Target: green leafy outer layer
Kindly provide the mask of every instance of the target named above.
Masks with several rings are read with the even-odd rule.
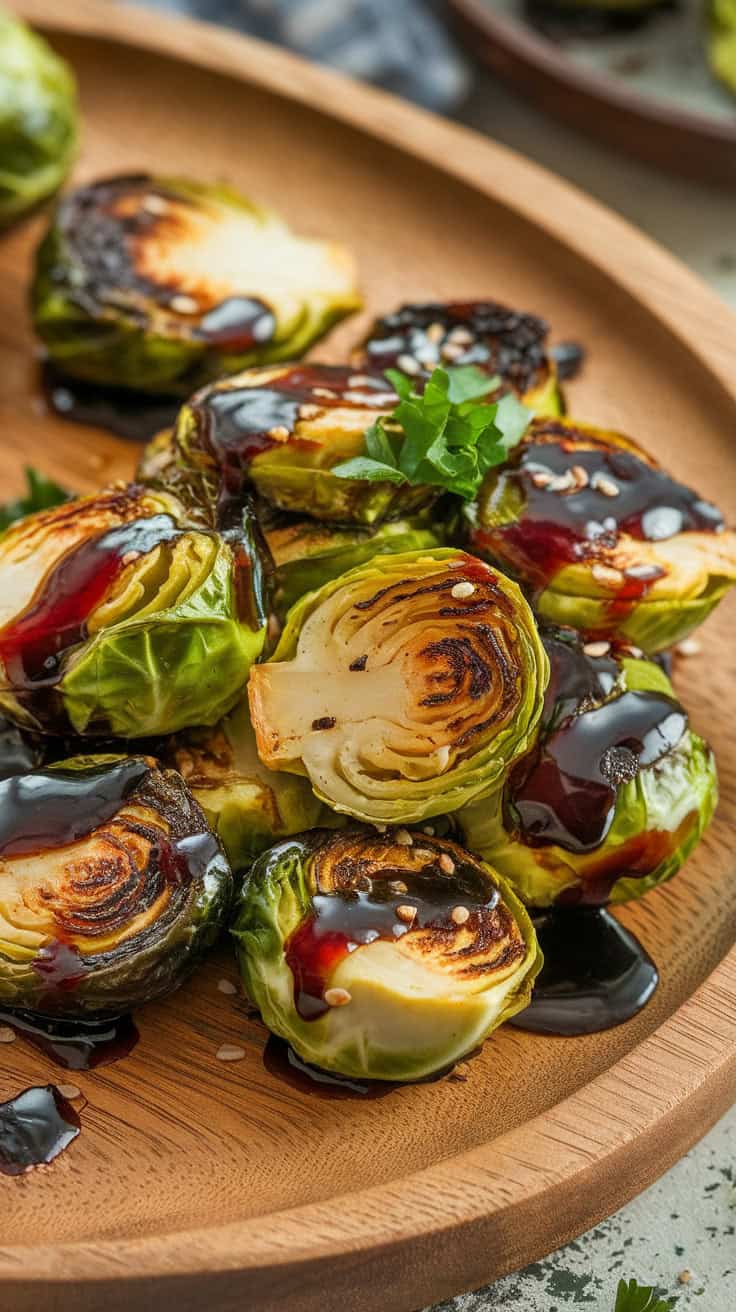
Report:
[[[527,906],[543,907],[553,904],[563,893],[567,900],[585,889],[586,874],[594,879],[596,864],[614,859],[617,849],[622,850],[621,874],[611,887],[610,902],[618,903],[636,899],[676,874],[701,837],[712,816],[718,796],[716,768],[713,753],[699,736],[688,728],[677,746],[653,766],[642,768],[633,780],[619,786],[613,820],[604,842],[592,853],[576,854],[554,844],[531,846],[520,840],[505,821],[502,795],[470,805],[457,815],[466,845],[495,866],[511,883]],[[674,835],[675,849],[668,852],[649,874],[626,877],[625,844],[647,831]],[[627,658],[623,663],[624,679],[620,691],[653,691],[673,696],[672,684],[661,669],[650,662]]]
[[[0,10],[0,227],[12,221],[57,189],[70,166],[76,148],[77,126],[76,86],[71,69],[44,40],[10,15]]]
[[[541,713],[550,668],[531,610],[515,583],[461,551],[439,549],[377,557],[305,596],[293,606],[273,657],[253,670],[248,688],[260,755],[271,767],[308,776],[317,795],[335,810],[372,823],[406,823],[452,811],[501,787],[514,761],[531,746]],[[449,589],[472,575],[471,596],[456,601]],[[516,708],[500,714],[498,699],[507,688]],[[293,688],[304,688],[298,704],[294,703]],[[348,667],[356,657],[361,663],[355,674]],[[461,674],[453,663],[459,655]]]
[[[245,991],[259,1009],[268,1028],[288,1041],[303,1060],[349,1077],[388,1080],[417,1080],[450,1066],[476,1047],[492,1030],[528,1005],[532,984],[542,962],[533,927],[516,895],[490,866],[483,867],[490,883],[496,887],[521,933],[527,952],[510,976],[473,991],[450,991],[442,984],[435,994],[412,985],[411,977],[402,978],[384,953],[368,955],[377,945],[391,953],[390,944],[370,944],[351,953],[327,983],[347,987],[353,997],[349,1006],[329,1009],[321,1018],[306,1021],[298,1013],[294,1004],[294,977],[283,953],[286,942],[311,911],[314,883],[309,871],[317,833],[281,842],[257,860],[242,888],[232,929]],[[425,842],[425,834],[416,834],[416,842]],[[449,844],[457,859],[460,850]]]
[[[707,49],[709,62],[713,72],[732,92],[736,93],[736,3],[732,0],[709,0],[707,7]]]
[[[0,902],[0,1004],[71,1014],[124,1011],[176,990],[219,934],[232,900],[232,876],[227,862],[200,809],[176,771],[159,769],[148,757],[151,768],[110,819],[70,846],[49,847],[34,853],[31,872],[27,857],[3,859],[3,896]],[[35,968],[41,952],[47,960],[58,943],[79,956],[79,978],[73,987],[55,986],[52,975]],[[25,778],[36,780],[42,799],[44,777],[119,764],[120,756],[80,756],[48,766]],[[17,780],[0,783],[0,790],[12,788]],[[19,885],[15,885],[16,866],[20,868]],[[70,977],[74,975],[73,961],[67,966]],[[129,891],[135,879],[135,898]]]

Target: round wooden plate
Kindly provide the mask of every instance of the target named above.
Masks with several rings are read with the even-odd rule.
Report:
[[[682,81],[688,82],[688,69],[682,60],[697,58],[705,62],[705,50],[695,50],[700,11],[654,16],[653,23],[661,25],[642,40],[634,31],[628,36],[629,60],[648,59],[664,24],[666,30],[661,42],[671,44],[668,98],[652,95],[646,89],[646,75],[639,76],[634,87],[631,77],[578,61],[565,49],[525,22],[521,3],[518,16],[489,0],[447,0],[448,7],[474,54],[540,109],[625,153],[684,176],[717,185],[736,184],[736,101],[731,115],[723,111],[730,98],[713,80],[713,90],[707,92],[707,72],[698,81],[698,93],[689,104]],[[614,52],[626,71],[626,41],[620,36],[615,43],[602,37],[599,45]],[[690,37],[681,33],[680,24],[692,24]]]
[[[127,1061],[74,1077],[87,1097],[81,1137],[52,1166],[16,1180],[0,1176],[0,1305],[16,1312],[46,1312],[73,1304],[76,1312],[230,1312],[405,1312],[506,1272],[578,1233],[648,1184],[712,1124],[736,1093],[736,894],[735,863],[736,746],[732,731],[736,610],[727,603],[705,631],[702,655],[685,665],[680,683],[697,728],[711,735],[719,756],[724,797],[718,818],[694,859],[672,884],[622,913],[661,965],[662,985],[650,1007],[626,1026],[580,1040],[556,1040],[505,1028],[470,1065],[467,1080],[404,1087],[374,1101],[325,1100],[284,1083],[263,1064],[264,1031],[216,982],[236,972],[226,948],[171,1000],[140,1012],[141,1043]],[[490,295],[546,314],[558,338],[579,338],[590,350],[589,368],[571,391],[578,416],[630,429],[736,519],[734,322],[721,304],[684,268],[626,224],[559,181],[484,139],[265,46],[213,28],[89,1],[25,0],[18,7],[48,32],[79,74],[86,128],[77,177],[142,168],[225,178],[278,208],[301,230],[349,241],[359,257],[369,315],[407,298]],[[31,253],[44,222],[38,217],[0,240],[0,388],[3,494],[13,494],[28,460],[80,490],[131,472],[138,451],[128,443],[52,418],[41,405],[25,305]],[[1,1049],[0,1099],[59,1073],[20,1041]],[[338,360],[363,329],[365,318],[343,325],[317,353]],[[224,1040],[246,1046],[246,1060],[226,1066],[214,1056]]]

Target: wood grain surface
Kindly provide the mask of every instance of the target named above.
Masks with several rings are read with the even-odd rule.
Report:
[[[0,1308],[15,1312],[101,1312],[205,1312],[405,1312],[510,1270],[579,1232],[649,1183],[702,1134],[736,1095],[736,749],[732,729],[736,610],[727,603],[705,629],[702,655],[680,664],[678,683],[697,729],[712,739],[721,765],[722,804],[716,821],[697,854],[672,884],[622,913],[662,967],[662,985],[650,1007],[624,1027],[578,1040],[553,1040],[505,1028],[470,1065],[467,1081],[401,1088],[373,1102],[319,1099],[280,1082],[263,1065],[264,1030],[217,982],[236,973],[225,948],[177,995],[138,1014],[142,1042],[126,1062],[74,1077],[86,1096],[82,1135],[56,1163],[20,1179],[0,1178]],[[570,392],[576,416],[628,429],[736,519],[734,322],[722,305],[674,260],[611,214],[536,167],[472,134],[270,48],[211,28],[87,1],[25,0],[16,6],[44,27],[78,71],[86,127],[77,178],[141,167],[228,180],[282,211],[298,230],[348,241],[359,257],[368,316],[407,298],[492,295],[546,315],[557,339],[577,338],[589,348],[589,364]],[[132,471],[136,447],[50,416],[41,401],[25,302],[32,251],[45,222],[39,215],[0,241],[0,493],[15,493],[26,461],[80,490]],[[1,1049],[0,1097],[60,1075],[19,1040]],[[337,361],[360,333],[366,317],[342,325],[314,355]],[[223,1040],[245,1045],[246,1060],[226,1066],[214,1056]]]

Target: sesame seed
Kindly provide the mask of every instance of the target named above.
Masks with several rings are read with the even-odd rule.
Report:
[[[689,1284],[692,1278],[692,1273],[689,1269],[685,1269],[679,1273],[677,1278],[679,1283],[684,1285]]]
[[[586,655],[593,658],[606,656],[610,650],[610,642],[604,640],[591,642],[584,644],[583,650]]]
[[[414,855],[418,861],[433,862],[435,858],[435,854],[428,849],[414,847]]]
[[[443,745],[442,747],[438,748],[436,753],[438,772],[442,772],[448,765],[450,757],[450,749],[449,745]]]
[[[458,325],[452,329],[448,335],[448,340],[456,343],[463,346],[471,345],[474,339],[472,333],[465,327]]]
[[[221,978],[218,982],[217,987],[221,993],[229,995],[234,995],[238,992],[236,986],[229,980],[225,978]]]
[[[76,1100],[82,1096],[81,1090],[75,1085],[71,1083],[61,1083],[56,1086],[61,1096],[70,1101]]]
[[[663,572],[659,566],[650,564],[643,563],[638,565],[632,565],[625,570],[626,577],[642,580],[653,579],[661,577]]]
[[[423,827],[423,831],[426,835],[430,836],[434,836],[435,832],[435,828],[431,825],[427,825]]]
[[[589,481],[589,477],[587,471],[583,466],[577,464],[572,466],[570,472],[578,487],[583,488],[587,486]]]
[[[392,880],[388,882],[388,887],[390,892],[396,895],[402,895],[408,893],[408,886],[404,881],[398,880]]]
[[[169,306],[174,311],[179,314],[189,315],[197,313],[200,308],[197,301],[193,297],[183,294],[177,294],[170,299]]]
[[[442,340],[445,335],[445,328],[441,323],[437,322],[429,325],[426,331],[426,336],[431,342],[438,343]]]
[[[467,907],[459,905],[459,906],[454,907],[451,913],[451,920],[458,926],[466,923],[470,917],[470,912]]]
[[[352,996],[349,991],[343,988],[333,987],[326,990],[324,994],[324,1001],[331,1007],[340,1007],[348,1004],[352,1001]]]
[[[624,576],[620,570],[595,561],[592,567],[591,572],[593,578],[598,582],[606,586],[613,587],[619,587],[623,582]]]
[[[322,413],[322,407],[308,403],[303,403],[299,409],[299,418],[305,420],[309,420],[317,418]]]
[[[449,362],[456,360],[464,353],[463,347],[459,344],[448,340],[442,347],[440,353],[443,359]]]
[[[15,1041],[16,1037],[15,1031],[9,1026],[5,1025],[0,1025],[0,1043],[8,1044]]]
[[[548,484],[549,491],[562,493],[571,490],[577,486],[572,470],[568,470],[564,474],[551,478]]]
[[[168,204],[164,198],[154,194],[147,194],[141,202],[141,208],[150,213],[156,215],[161,215],[167,212],[168,208]]]
[[[230,1043],[225,1043],[221,1045],[216,1054],[217,1060],[225,1062],[232,1062],[241,1060],[246,1056],[245,1049],[237,1045]]]
[[[397,829],[394,835],[394,840],[397,845],[407,847],[411,847],[413,844],[413,838],[407,829]]]
[[[325,399],[333,400],[338,399],[336,393],[331,389],[320,387],[314,387],[312,390],[313,395],[321,397]]]
[[[456,599],[466,599],[473,595],[475,591],[475,587],[471,582],[463,580],[454,585],[451,590],[451,596]]]
[[[396,907],[395,912],[397,917],[405,923],[411,923],[416,918],[417,912],[417,907],[407,904],[403,904]]]
[[[699,654],[702,649],[700,641],[694,638],[686,638],[676,645],[676,650],[679,654],[687,657]]]
[[[410,375],[416,375],[421,371],[421,367],[418,361],[411,355],[404,353],[398,357],[397,362],[399,369],[403,372]]]
[[[375,823],[374,827],[379,834],[386,834],[388,826],[385,824]]]
[[[354,388],[369,387],[373,386],[376,380],[367,375],[356,374],[351,376],[348,381],[349,387]]]
[[[268,436],[275,441],[284,441],[288,440],[290,433],[288,428],[282,425],[278,425],[268,430]]]
[[[439,866],[445,873],[450,874],[454,873],[455,869],[455,861],[446,853],[442,853],[439,859]]]
[[[617,483],[613,480],[604,475],[596,474],[591,481],[593,488],[605,496],[611,498],[620,495],[620,489]]]
[[[539,471],[532,474],[532,483],[537,487],[541,489],[546,488],[552,481],[552,476],[548,473],[541,471]]]

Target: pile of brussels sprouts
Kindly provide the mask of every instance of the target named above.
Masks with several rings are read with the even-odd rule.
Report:
[[[670,477],[634,440],[568,419],[543,320],[485,301],[406,305],[376,322],[347,364],[298,363],[308,345],[360,302],[351,257],[337,244],[296,237],[278,218],[225,188],[139,175],[94,182],[62,197],[38,253],[33,299],[36,327],[54,361],[68,376],[110,387],[181,395],[178,420],[145,449],[134,481],[56,503],[44,484],[42,506],[4,529],[0,550],[0,1005],[58,1015],[111,1014],[175,989],[222,929],[231,927],[245,989],[268,1027],[308,1062],[346,1076],[410,1081],[447,1069],[527,1003],[542,960],[528,909],[633,899],[674,874],[707,825],[717,797],[713,756],[691,727],[657,656],[689,635],[736,580],[736,539],[712,505]],[[511,396],[531,411],[471,496],[446,491],[436,469],[452,471]],[[430,382],[472,370],[475,399],[433,411]]]

